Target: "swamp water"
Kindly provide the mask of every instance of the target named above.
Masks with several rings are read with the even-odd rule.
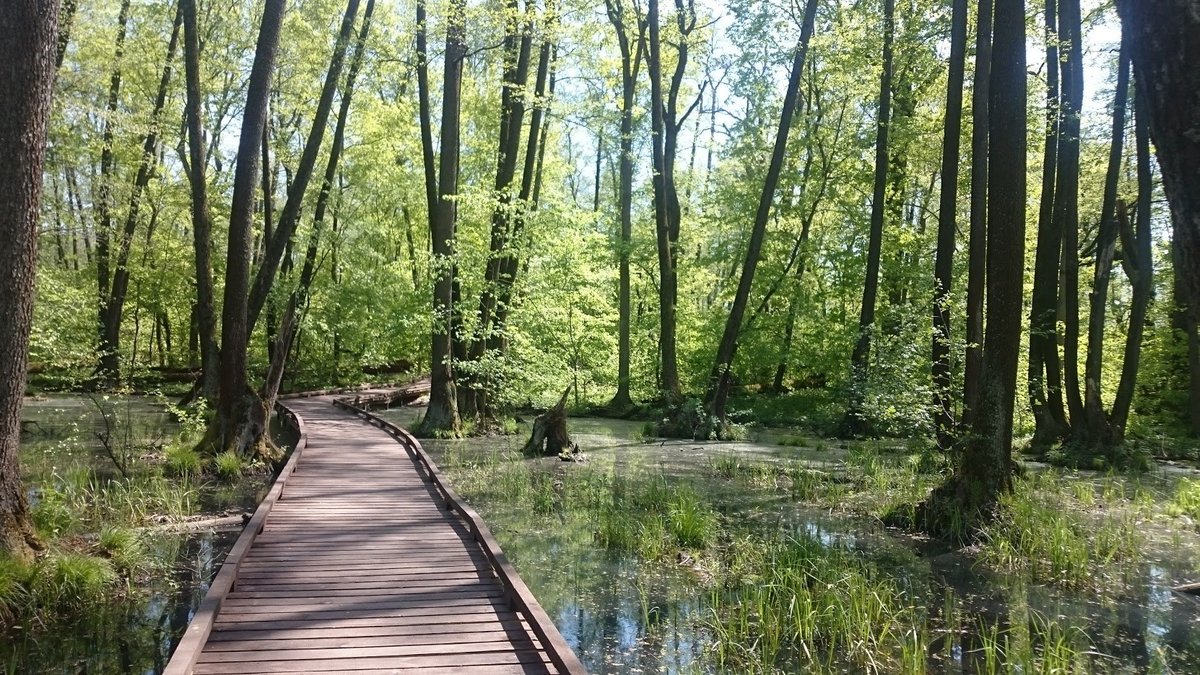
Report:
[[[1136,521],[1142,541],[1134,558],[1098,568],[1096,578],[1059,584],[1025,572],[1000,573],[982,563],[979,551],[962,551],[883,527],[869,515],[872,501],[861,496],[888,468],[916,462],[901,449],[863,454],[853,446],[826,447],[821,441],[802,444],[786,434],[765,431],[756,441],[724,443],[641,439],[638,422],[573,418],[570,431],[589,457],[584,465],[514,457],[526,439],[525,435],[423,443],[454,485],[481,512],[524,579],[589,670],[597,673],[784,672],[880,670],[886,672],[1109,672],[1200,673],[1200,601],[1171,591],[1173,585],[1200,580],[1200,536],[1191,522],[1161,515]],[[831,654],[780,653],[770,661],[724,658],[717,632],[732,633],[728,623],[756,613],[731,611],[746,593],[718,583],[721,572],[679,550],[662,553],[655,558],[602,546],[599,540],[610,525],[553,501],[597,489],[601,501],[623,491],[623,479],[642,480],[647,477],[670,484],[684,484],[713,509],[734,540],[716,544],[729,549],[744,541],[777,539],[781,533],[864,561],[894,588],[910,619],[919,656],[889,654],[872,663]],[[1168,499],[1177,481],[1195,471],[1165,470],[1137,479],[1071,474],[1070,492],[1093,506],[1100,523],[1113,492],[1137,492],[1141,502]],[[796,487],[781,486],[772,463],[800,464],[835,488],[835,501],[853,505],[854,511],[797,497]],[[421,410],[399,408],[382,414],[401,425],[414,426]],[[898,495],[904,501],[938,478],[933,474]],[[762,648],[756,644],[739,646],[750,656]]]
[[[95,397],[64,395],[25,399],[21,453],[22,475],[32,504],[55,497],[70,486],[103,486],[128,479],[131,488],[118,492],[130,501],[122,510],[131,521],[120,525],[138,529],[149,557],[157,563],[153,572],[139,576],[111,601],[47,623],[30,616],[0,635],[0,673],[161,673],[239,532],[241,527],[160,528],[165,522],[252,511],[263,494],[262,477],[248,477],[229,485],[195,479],[182,483],[180,478],[147,477],[166,444],[176,439],[181,427],[167,415],[163,402],[147,397]],[[123,464],[133,477],[124,479],[115,463]],[[98,405],[108,411],[107,422]]]

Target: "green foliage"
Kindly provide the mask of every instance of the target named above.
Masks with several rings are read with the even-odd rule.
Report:
[[[149,569],[152,565],[152,558],[142,538],[133,530],[115,527],[107,527],[101,531],[98,540],[98,548],[108,557],[116,571],[126,578],[131,578]]]
[[[235,452],[227,451],[216,455],[213,459],[213,466],[217,475],[227,480],[238,478],[242,475],[243,469],[243,459]]]
[[[1086,506],[1093,502],[1089,495],[1081,504],[1073,490],[1067,488],[1052,475],[1037,475],[1017,482],[1013,493],[1002,498],[1000,516],[983,530],[981,559],[995,568],[1008,571],[1030,571],[1034,579],[1049,581],[1071,587],[1102,587],[1112,581],[1111,574],[1120,573],[1121,565],[1136,559],[1141,545],[1141,538],[1135,518],[1123,495],[1111,495],[1107,500],[1102,518],[1087,512]]]
[[[1174,494],[1168,506],[1168,513],[1173,516],[1185,515],[1196,522],[1200,522],[1200,480],[1196,480],[1184,478],[1179,481]]]
[[[202,460],[200,455],[193,444],[174,443],[166,447],[164,461],[164,472],[170,476],[185,477],[198,475],[202,469]]]
[[[731,548],[725,564],[736,573],[727,579],[727,587],[713,591],[710,602],[713,614],[707,623],[715,638],[719,665],[725,669],[742,670],[775,669],[790,670],[798,665],[789,660],[803,654],[829,669],[850,665],[863,671],[882,672],[899,668],[899,662],[927,652],[922,634],[906,632],[905,626],[920,622],[918,612],[904,601],[902,591],[860,559],[844,551],[827,548],[811,538],[797,538],[754,543]]]
[[[30,597],[34,606],[38,608],[75,611],[102,600],[108,590],[118,579],[113,563],[107,559],[76,552],[55,551],[39,559],[35,564],[28,580]]]

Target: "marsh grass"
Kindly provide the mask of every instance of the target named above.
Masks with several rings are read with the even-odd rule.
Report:
[[[244,468],[242,457],[236,453],[231,451],[226,451],[216,455],[213,459],[213,468],[217,476],[227,480],[232,480],[242,476]]]
[[[1195,521],[1200,521],[1200,480],[1181,479],[1167,507],[1167,512],[1172,516],[1186,516]]]
[[[1028,572],[1034,581],[1047,581],[1071,588],[1085,588],[1102,591],[1123,580],[1126,564],[1139,559],[1142,540],[1139,530],[1136,506],[1114,487],[1102,487],[1099,496],[1091,483],[1067,483],[1055,472],[1045,472],[1017,481],[1012,494],[1002,497],[1000,516],[983,530],[980,557],[983,562],[1003,572]],[[1098,500],[1104,505],[1099,516],[1090,512]],[[1110,478],[1106,485],[1116,485]]]
[[[708,626],[715,638],[716,659],[721,668],[734,670],[791,669],[803,661],[827,670],[850,668],[863,672],[889,672],[915,661],[924,661],[929,633],[922,615],[890,580],[859,558],[844,550],[826,547],[809,537],[764,541],[745,541],[729,548],[724,585],[711,593]]]

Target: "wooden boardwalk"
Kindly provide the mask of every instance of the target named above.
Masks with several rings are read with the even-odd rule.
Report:
[[[329,672],[378,673],[583,673],[584,669],[504,557],[478,516],[442,484],[436,467],[406,432],[359,412],[336,408],[329,396],[283,402],[300,421],[305,438],[229,556],[168,667],[166,673],[270,673]]]

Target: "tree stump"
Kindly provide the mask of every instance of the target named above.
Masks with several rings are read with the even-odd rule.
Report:
[[[569,385],[555,406],[535,418],[530,439],[523,448],[523,454],[535,456],[557,456],[566,461],[578,461],[582,456],[578,445],[572,441],[567,430],[565,405],[571,388]]]

